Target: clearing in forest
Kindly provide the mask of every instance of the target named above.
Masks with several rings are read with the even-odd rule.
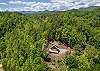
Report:
[[[73,53],[73,49],[72,49],[69,47],[64,43],[62,43],[58,41],[49,41],[48,44],[48,48],[47,46],[46,50],[48,54],[48,58],[51,58],[49,59],[54,60],[63,59],[67,53],[68,54]]]

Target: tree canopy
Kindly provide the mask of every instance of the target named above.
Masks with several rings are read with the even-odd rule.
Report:
[[[100,28],[100,8],[97,8],[97,9],[89,11],[88,10],[82,11],[84,10],[75,10],[60,12],[50,12],[38,13],[27,15],[15,12],[0,12],[0,64],[3,64],[4,68],[8,71],[50,71],[50,69],[46,62],[45,61],[47,58],[48,54],[44,51],[43,50],[47,45],[46,39],[49,38],[51,38],[57,41],[60,41],[66,43],[72,48],[74,49],[76,53],[73,55],[66,55],[65,60],[64,58],[63,63],[67,66],[69,71],[100,71]]]

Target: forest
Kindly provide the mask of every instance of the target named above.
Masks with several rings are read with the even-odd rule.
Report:
[[[2,64],[5,70],[6,71],[100,71],[100,8],[95,8],[97,9],[89,10],[72,10],[60,12],[45,12],[29,14],[24,14],[16,12],[0,12],[0,64]],[[60,66],[56,69],[58,70],[52,70],[49,66],[47,61],[48,55],[43,49],[44,48],[47,46],[46,38],[50,38],[56,41],[60,41],[66,43],[74,50],[75,50],[75,53],[73,54],[66,55],[63,60],[53,61],[59,65]]]

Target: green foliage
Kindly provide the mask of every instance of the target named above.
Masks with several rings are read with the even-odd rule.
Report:
[[[84,54],[82,55],[81,55],[77,58],[78,60],[78,66],[81,71],[87,71],[93,69],[91,67],[93,63],[93,60],[92,59],[88,59]]]
[[[65,64],[70,66],[68,67],[70,68],[77,68],[78,66],[78,62],[75,56],[67,56],[64,61],[65,61]]]
[[[70,55],[66,57],[64,61],[65,61],[66,65],[70,66],[69,67],[69,69],[73,71],[74,68],[74,70],[85,71],[93,71],[93,69],[97,67],[94,66],[98,63],[99,63],[100,59],[99,61],[100,56],[99,58],[100,54],[100,50],[97,49],[90,45],[87,45],[85,49],[86,50],[81,51],[79,55],[75,54],[77,55]]]
[[[44,60],[46,60],[48,55],[47,54],[43,49],[47,46],[46,39],[49,38],[66,43],[72,48],[75,49],[76,53],[75,55],[70,55],[66,56],[64,61],[67,67],[68,64],[69,68],[68,67],[69,71],[93,71],[93,68],[95,69],[94,71],[99,71],[100,59],[100,9],[98,8],[91,10],[74,10],[62,12],[53,12],[37,13],[29,15],[24,15],[19,13],[13,12],[0,12],[0,63],[2,63],[7,71],[48,71],[48,66],[45,62]]]
[[[92,70],[95,71],[100,71],[100,64],[96,64],[94,69]]]

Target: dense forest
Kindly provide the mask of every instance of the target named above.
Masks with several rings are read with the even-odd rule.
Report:
[[[60,41],[66,43],[74,50],[75,50],[75,53],[73,54],[66,55],[64,59],[56,61],[57,64],[58,62],[59,67],[59,71],[100,71],[100,8],[95,8],[97,9],[89,10],[74,10],[59,12],[49,12],[39,13],[27,14],[23,14],[16,12],[0,12],[0,64],[2,64],[5,69],[5,71],[53,71],[49,67],[46,60],[47,60],[48,54],[44,51],[43,50],[47,45],[46,39],[48,38],[52,38],[53,40]]]

